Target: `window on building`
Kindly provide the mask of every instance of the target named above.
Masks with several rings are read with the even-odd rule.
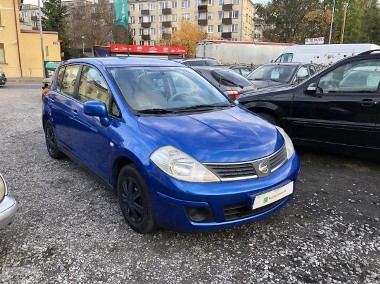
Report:
[[[190,20],[190,14],[188,13],[183,13],[185,14],[181,14],[181,19],[184,20]]]
[[[238,32],[238,24],[233,24],[229,26],[228,27],[228,31],[231,32]]]
[[[5,58],[5,54],[4,43],[0,43],[0,63],[6,63]],[[1,22],[0,24],[1,26]]]
[[[172,27],[172,33],[173,35],[176,31],[177,33],[177,27]]]
[[[218,0],[218,4],[221,5],[225,4],[224,3],[224,0]]]
[[[129,16],[129,23],[134,24],[135,24],[135,16],[131,16],[130,18]]]
[[[143,3],[140,3],[138,6],[138,10],[140,11],[143,10]]]
[[[144,45],[144,41],[140,41],[140,43],[139,44],[143,46]]]
[[[138,17],[138,22],[139,24],[143,22],[143,17],[141,16]]]
[[[175,22],[177,21],[177,14],[173,14],[172,17],[172,21]]]
[[[150,28],[149,33],[151,35],[155,35],[156,33],[156,29],[154,28]]]
[[[239,11],[230,11],[229,14],[229,18],[232,18],[237,19],[239,14]]]
[[[131,33],[133,37],[134,36],[136,35],[136,30],[135,29],[131,29]]]
[[[199,13],[199,19],[203,19],[201,20],[207,19],[207,13]]]
[[[155,10],[156,8],[156,3],[148,3],[148,9],[151,10]]]
[[[213,20],[214,18],[214,13],[210,12],[212,13],[208,13],[208,18],[209,20]]]
[[[134,4],[130,4],[129,7],[129,11],[134,11],[135,9],[135,5]]]
[[[239,4],[239,0],[232,0],[232,4]]]
[[[190,6],[190,1],[181,1],[181,8],[189,8]]]
[[[223,19],[224,17],[224,11],[218,11],[218,19]]]
[[[139,30],[139,34],[140,36],[143,35],[143,29],[141,27]]]
[[[160,7],[161,11],[163,9],[165,9],[169,7],[168,5],[168,2],[160,2]]]
[[[152,41],[149,41],[149,45],[153,46],[157,44],[156,43],[154,40],[150,40]]]
[[[213,6],[214,4],[214,0],[208,0],[208,5]]]
[[[223,25],[218,25],[218,32],[222,33],[223,31]]]
[[[208,25],[207,32],[208,33],[213,33],[214,30],[214,26],[212,25]]]
[[[149,21],[152,23],[156,22],[155,21],[155,16],[153,15],[149,17]]]
[[[177,8],[177,1],[172,1],[172,8]]]

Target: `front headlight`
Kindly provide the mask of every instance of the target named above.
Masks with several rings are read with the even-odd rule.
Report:
[[[284,139],[285,140],[285,144],[287,153],[287,158],[288,160],[292,157],[295,152],[294,147],[292,141],[288,135],[286,133],[281,127],[275,126],[279,132],[280,132]]]
[[[199,162],[190,156],[176,148],[172,146],[165,146],[160,148],[153,152],[150,158],[160,169],[170,176],[176,179],[189,182],[220,182],[219,178]]]
[[[0,201],[2,201],[5,196],[6,192],[6,186],[5,181],[1,175],[0,176]]]

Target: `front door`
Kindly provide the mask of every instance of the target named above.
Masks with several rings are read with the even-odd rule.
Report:
[[[378,88],[380,79],[380,59],[373,59],[371,60],[363,60],[346,63],[324,73],[319,77],[317,92],[315,95],[306,95],[301,88],[295,96],[292,108],[292,138],[300,140],[312,141],[346,145],[373,147],[378,147],[378,143],[375,138],[375,133],[376,121],[378,118],[380,97]]]

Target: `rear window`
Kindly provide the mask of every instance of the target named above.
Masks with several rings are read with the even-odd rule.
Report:
[[[215,80],[220,84],[226,86],[244,86],[242,87],[252,86],[252,83],[248,80],[239,74],[231,70],[214,70],[210,72],[210,73]]]

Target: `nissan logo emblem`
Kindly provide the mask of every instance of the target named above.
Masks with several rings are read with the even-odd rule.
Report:
[[[261,162],[258,167],[259,171],[263,173],[263,174],[267,174],[269,170],[269,169],[268,165],[264,162]]]

